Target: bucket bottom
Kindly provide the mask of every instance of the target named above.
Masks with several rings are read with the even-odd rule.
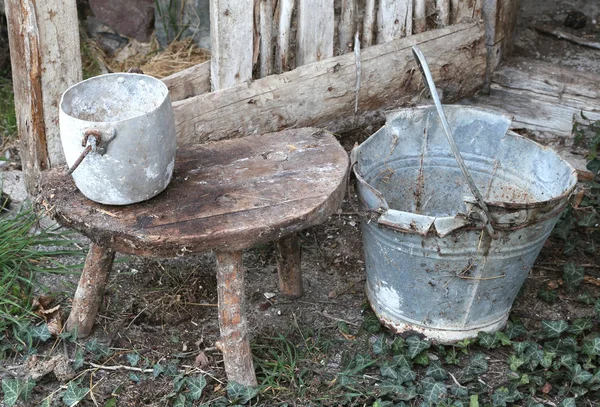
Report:
[[[480,331],[491,333],[498,331],[504,328],[509,316],[509,312],[503,315],[497,320],[485,325],[472,327],[448,329],[429,327],[416,323],[403,320],[396,315],[386,306],[377,300],[376,296],[369,290],[367,283],[366,292],[371,307],[377,316],[381,323],[389,329],[399,334],[410,334],[423,335],[437,344],[451,344],[466,339],[476,338]]]

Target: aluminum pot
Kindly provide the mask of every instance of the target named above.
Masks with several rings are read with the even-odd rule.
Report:
[[[62,96],[59,115],[60,134],[66,161],[71,170],[76,186],[88,198],[99,203],[113,205],[126,205],[150,199],[164,190],[171,180],[175,161],[176,143],[174,117],[168,90],[163,82],[147,75],[130,73],[115,73],[94,77],[70,87]]]

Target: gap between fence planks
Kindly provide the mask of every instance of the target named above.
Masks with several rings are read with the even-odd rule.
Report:
[[[174,103],[178,141],[179,145],[190,144],[280,130],[289,127],[321,126],[335,132],[355,128],[374,119],[382,119],[385,110],[398,107],[415,101],[422,89],[420,76],[414,74],[415,67],[411,49],[412,45],[418,44],[428,59],[438,86],[444,90],[445,102],[456,100],[471,95],[483,85],[486,66],[486,58],[483,37],[483,26],[473,23],[465,23],[423,33],[367,48],[362,51],[362,84],[359,95],[359,112],[354,116],[356,67],[353,53],[300,67],[280,75],[275,75],[228,89],[198,96]]]

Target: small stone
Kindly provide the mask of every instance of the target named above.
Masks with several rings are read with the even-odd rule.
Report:
[[[587,23],[587,16],[580,11],[573,10],[568,13],[563,23],[565,27],[576,29],[580,29],[585,27]]]

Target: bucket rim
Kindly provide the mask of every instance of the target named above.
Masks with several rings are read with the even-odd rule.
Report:
[[[131,121],[147,115],[157,111],[163,107],[165,103],[170,102],[170,93],[168,87],[163,81],[150,75],[144,74],[125,72],[115,72],[98,75],[78,82],[70,86],[62,93],[59,105],[59,113],[66,116],[71,120],[82,123],[86,123],[100,125],[114,125]],[[104,80],[108,77],[115,77],[113,76],[132,77],[143,77],[148,79],[163,90],[164,94],[160,102],[152,109],[140,114],[131,116],[120,120],[108,121],[98,121],[84,120],[67,113],[64,108],[65,97],[74,89],[85,84],[96,81]]]
[[[465,222],[465,214],[458,212],[452,216],[434,216],[402,211],[391,208],[381,192],[368,182],[360,171],[359,156],[362,147],[366,145],[381,132],[386,130],[396,118],[412,111],[423,111],[433,109],[433,104],[401,109],[388,112],[385,124],[362,143],[351,150],[351,167],[359,185],[368,196],[366,200],[359,191],[359,197],[369,212],[378,214],[378,222],[381,226],[388,227],[400,232],[427,235],[431,229],[435,229],[439,236],[443,237],[458,229],[469,227],[480,227],[472,222]],[[521,135],[509,129],[504,135],[520,139],[552,154],[564,165],[569,173],[568,186],[559,194],[544,200],[527,203],[523,202],[485,201],[486,205],[491,209],[513,211],[547,207],[549,211],[544,218],[556,216],[567,206],[569,198],[577,186],[577,170],[553,149]],[[500,117],[508,117],[505,114],[488,109],[472,106],[455,105],[443,105],[449,107],[482,112]],[[512,226],[494,226],[501,230],[510,230],[519,229],[542,220],[535,220]]]

